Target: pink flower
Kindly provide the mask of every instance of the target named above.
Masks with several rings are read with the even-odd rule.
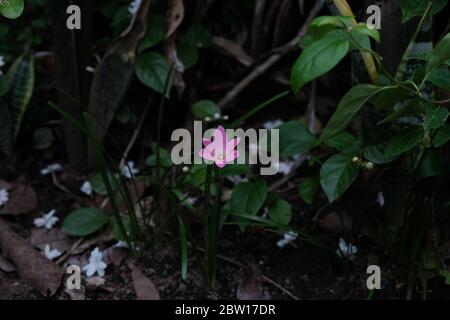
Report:
[[[206,160],[213,161],[217,167],[222,168],[228,163],[232,162],[239,157],[239,152],[235,149],[240,142],[240,138],[236,138],[229,141],[228,140],[225,130],[221,125],[215,131],[211,141],[206,139],[203,140],[204,148],[199,152],[199,156]]]

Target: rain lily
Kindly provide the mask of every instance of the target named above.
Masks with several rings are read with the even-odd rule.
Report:
[[[281,249],[285,247],[287,245],[295,240],[298,236],[298,234],[291,231],[284,233],[283,238],[277,242],[277,246]]]
[[[263,128],[268,129],[272,129],[276,128],[284,123],[281,119],[279,119],[272,121],[268,121],[262,124]]]
[[[142,0],[133,0],[130,4],[128,10],[130,14],[135,15],[140,7]]]
[[[49,165],[45,168],[40,171],[40,174],[44,176],[49,174],[59,172],[63,170],[62,166],[60,164],[56,163],[55,164],[51,164]]]
[[[63,254],[60,251],[56,249],[50,250],[50,246],[47,244],[46,243],[44,251],[44,255],[45,255],[47,259],[52,260],[61,256]]]
[[[59,219],[59,218],[54,216],[55,212],[55,210],[51,210],[48,214],[44,214],[41,218],[38,218],[34,219],[34,225],[39,228],[43,228],[50,229],[56,224]]]
[[[217,167],[222,168],[228,163],[232,162],[239,156],[239,152],[235,149],[240,142],[240,138],[236,138],[229,141],[228,140],[225,130],[221,125],[215,131],[212,140],[204,139],[202,144],[206,147],[199,151],[199,156],[206,160],[213,161]]]
[[[121,174],[125,177],[129,179],[133,179],[132,178],[139,173],[139,171],[138,169],[134,167],[134,161],[129,161],[128,163],[121,168]]]
[[[9,194],[7,190],[5,189],[0,189],[0,207],[1,207],[6,204],[9,200]]]
[[[339,243],[339,247],[336,252],[337,255],[341,257],[346,257],[350,259],[353,259],[358,250],[357,247],[351,244],[347,244],[347,243],[344,239],[340,238]]]
[[[98,247],[92,251],[89,259],[89,263],[85,266],[83,267],[83,271],[85,271],[87,277],[91,277],[96,273],[102,278],[105,274],[105,270],[107,266],[102,260],[103,256],[102,252],[99,251]]]
[[[92,186],[90,182],[89,181],[85,181],[82,186],[81,185],[80,191],[89,196],[91,196],[93,191],[92,188]]]

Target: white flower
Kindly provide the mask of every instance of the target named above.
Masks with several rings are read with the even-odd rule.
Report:
[[[61,256],[63,254],[60,251],[56,249],[50,250],[50,246],[47,244],[46,243],[44,251],[44,255],[45,255],[47,259],[52,260]]]
[[[9,200],[9,194],[7,190],[5,189],[0,189],[0,207],[1,207],[6,204]]]
[[[377,200],[376,200],[380,207],[383,207],[385,205],[385,201],[383,191],[380,191],[377,196]]]
[[[286,233],[284,233],[283,238],[277,242],[277,246],[281,249],[285,247],[287,245],[295,240],[298,236],[298,234],[294,232],[290,231]]]
[[[247,182],[248,180],[248,178],[247,177],[243,177],[238,175],[233,175],[235,176],[229,176],[226,178],[234,184],[237,184],[243,182]]]
[[[88,72],[93,73],[97,72],[96,71],[96,69],[95,68],[91,66],[87,66],[85,70]]]
[[[291,173],[292,170],[295,163],[295,161],[282,161],[277,164],[275,164],[275,166],[278,170],[278,173],[282,173],[283,175],[287,175]]]
[[[87,277],[91,277],[96,273],[102,278],[105,274],[105,270],[107,266],[102,260],[103,256],[102,252],[99,251],[98,247],[92,251],[89,259],[89,263],[85,266],[83,267],[83,271],[85,271]]]
[[[182,169],[183,172],[185,173],[189,172],[189,167],[188,166],[184,166]]]
[[[135,175],[139,173],[138,168],[137,170],[134,166],[134,162],[133,161],[129,161],[128,163],[121,168],[121,174],[125,177],[129,179],[132,179]]]
[[[214,115],[214,119],[220,119],[221,116],[220,113],[215,113]]]
[[[40,174],[44,176],[49,174],[52,173],[58,172],[63,170],[62,166],[60,164],[56,163],[55,164],[51,164],[49,165],[45,168],[40,171]]]
[[[283,124],[284,122],[280,119],[279,119],[272,121],[268,121],[262,124],[263,128],[268,129],[273,129]]]
[[[126,249],[128,248],[128,244],[124,241],[121,240],[119,241],[114,245],[113,246],[113,247],[118,248],[122,248]]]
[[[203,119],[207,122],[210,122],[212,119],[208,116]]]
[[[339,247],[336,252],[337,255],[341,257],[346,257],[350,259],[353,259],[358,250],[357,247],[351,244],[347,244],[345,240],[341,238],[340,237],[339,243]]]
[[[142,0],[133,0],[130,4],[128,10],[130,14],[135,15],[140,7]]]
[[[198,199],[195,197],[188,197],[185,202],[191,205],[195,205],[195,203],[196,203]]]
[[[80,191],[89,196],[91,196],[93,191],[92,188],[92,186],[90,182],[89,181],[85,181],[82,186],[81,185]]]
[[[56,224],[59,219],[59,218],[54,216],[55,212],[55,210],[51,210],[48,214],[44,214],[41,218],[38,218],[34,219],[34,225],[39,228],[41,228],[45,227],[46,229],[50,229]]]

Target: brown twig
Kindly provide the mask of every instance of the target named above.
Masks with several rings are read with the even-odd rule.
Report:
[[[318,0],[312,9],[298,33],[291,41],[284,45],[274,49],[269,57],[260,64],[255,67],[252,72],[234,86],[223,98],[218,104],[221,107],[225,109],[239,94],[255,80],[269,69],[289,52],[298,48],[298,43],[301,37],[305,35],[310,22],[315,18],[322,8],[325,2],[324,0]]]

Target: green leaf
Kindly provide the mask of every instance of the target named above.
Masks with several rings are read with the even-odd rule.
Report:
[[[341,151],[347,148],[348,146],[353,144],[356,140],[354,136],[348,132],[346,131],[341,131],[324,142],[326,146],[333,148],[337,150]]]
[[[419,164],[417,168],[417,178],[424,178],[436,176],[443,174],[445,170],[444,167],[444,163],[442,157],[436,150],[428,148],[430,149],[426,149],[420,160]]]
[[[137,59],[135,66],[136,75],[143,84],[149,87],[159,93],[164,95],[164,86],[167,78],[168,78],[170,70],[170,66],[162,55],[156,52],[148,52],[140,55]]]
[[[445,124],[445,125],[438,129],[433,138],[432,143],[433,141],[433,146],[437,148],[441,147],[449,141],[450,141],[450,124]]]
[[[34,149],[41,150],[43,150],[49,148],[52,144],[54,142],[55,138],[51,129],[46,127],[42,128],[40,128],[36,129],[33,133],[33,145]]]
[[[427,114],[425,118],[424,123],[423,125],[426,130],[432,129],[436,129],[442,127],[446,121],[449,115],[449,111],[445,108],[441,107],[436,107],[438,108],[429,109],[427,110]]]
[[[377,97],[374,102],[376,109],[380,110],[393,108],[396,104],[409,95],[410,95],[410,92],[403,87],[397,86],[399,87],[392,87],[382,91]]]
[[[210,31],[203,25],[199,24],[194,24],[187,32],[185,36],[186,42],[194,46],[194,47],[201,48],[209,47],[212,43],[212,35]]]
[[[418,16],[423,16],[429,3],[429,0],[401,0],[400,3],[402,10],[403,16],[402,23],[408,22],[411,18]],[[435,14],[442,10],[447,4],[447,0],[432,0],[433,2],[432,14]]]
[[[348,53],[350,46],[349,42],[344,31],[340,30],[333,30],[325,35],[324,37],[306,47],[292,68],[291,76],[291,80],[293,91],[296,93],[306,84],[333,69]]]
[[[370,98],[383,89],[379,87],[369,84],[361,84],[352,88],[342,99],[333,115],[324,129],[320,137],[320,141],[322,142],[327,140],[342,130],[344,130],[356,114]]]
[[[172,160],[170,152],[165,149],[161,148],[160,149],[160,164],[162,167],[167,168],[171,167],[173,163]],[[150,166],[151,167],[155,167],[156,165],[157,160],[156,153],[148,157],[148,159],[146,161],[146,165]]]
[[[334,202],[339,197],[349,188],[358,175],[359,169],[357,165],[353,161],[355,154],[352,150],[348,150],[338,154],[337,154],[329,158],[323,165],[320,171],[320,182],[322,187],[330,202]]]
[[[91,177],[89,181],[91,184],[93,191],[100,195],[107,195],[107,189],[105,184],[101,173],[98,173]],[[107,176],[113,190],[117,189],[117,179],[114,179],[113,175],[115,175],[113,173],[109,172],[108,171]]]
[[[313,201],[316,193],[320,185],[320,178],[317,176],[313,177],[309,177],[302,180],[298,187],[298,191],[300,198],[304,200],[307,204],[312,204]]]
[[[117,222],[117,220],[114,220],[113,225],[113,232],[114,236],[117,241],[124,241],[127,239],[126,238],[122,233],[120,229],[119,225]],[[122,216],[121,218],[124,226],[125,228],[125,232],[129,235],[130,235],[132,228],[132,226],[130,217],[126,216]]]
[[[268,211],[270,219],[277,224],[284,226],[288,225],[291,219],[292,215],[292,206],[285,200],[281,199],[277,199],[275,202],[268,207]]]
[[[199,53],[197,47],[189,43],[183,42],[178,42],[177,45],[177,53],[178,57],[183,64],[184,68],[188,69],[194,66],[198,61],[199,57]]]
[[[391,158],[397,156],[409,151],[416,146],[420,139],[422,139],[424,135],[424,131],[422,127],[411,127],[404,130],[392,138],[387,144],[385,151],[385,158]]]
[[[445,282],[446,285],[450,285],[450,271],[446,270],[440,270],[439,273],[443,278],[444,276]]]
[[[62,230],[66,233],[70,235],[77,236],[86,236],[91,234],[99,230],[109,222],[108,216],[107,216],[101,211],[97,209],[93,208],[83,208],[74,211],[66,217],[64,221],[62,226]]]
[[[246,214],[250,215],[255,216],[262,207],[264,203],[267,196],[267,186],[265,180],[261,180],[256,182],[243,182],[236,185],[232,192],[230,200],[230,210],[238,214]],[[241,230],[244,231],[248,225],[248,221],[241,221],[240,226]]]
[[[211,119],[219,119],[221,116],[221,110],[219,106],[214,102],[209,100],[203,100],[196,102],[192,107],[194,115],[199,119],[204,120],[207,116]]]
[[[431,70],[441,65],[442,64],[446,63],[446,61],[450,59],[450,33],[447,33],[445,37],[437,44],[433,51],[429,54],[428,58],[427,65],[428,70]]]
[[[387,117],[378,123],[379,124],[383,124],[387,123],[392,122],[403,117],[405,117],[415,115],[424,112],[419,99],[412,99],[414,100],[407,101],[403,103],[402,103],[395,108],[396,110],[393,112]]]
[[[167,33],[168,26],[167,25],[167,18],[163,16],[159,15],[150,15],[149,19],[149,23],[147,28],[147,32],[145,36],[141,41],[138,52],[141,52],[158,44],[164,39]]]
[[[394,161],[399,157],[397,156],[396,156],[388,158],[385,156],[384,147],[385,146],[377,145],[366,148],[364,153],[364,157],[372,163],[380,165],[390,163]]]
[[[332,30],[328,28],[347,28],[351,26],[353,22],[353,21],[352,17],[348,16],[322,16],[315,18],[311,23],[308,28],[308,33],[312,33],[316,32],[321,29],[326,28],[327,31]]]
[[[225,166],[222,170],[222,176],[227,177],[225,176],[229,176],[242,175],[247,176],[251,175],[251,168],[249,164],[238,164],[232,163]]]
[[[293,121],[282,124],[278,127],[279,131],[279,142],[280,154],[284,156],[290,156],[307,153],[315,145],[317,141],[314,135],[309,131],[307,127],[298,121]]]
[[[359,24],[353,27],[351,31],[352,32],[357,33],[368,36],[372,38],[377,42],[380,43],[381,41],[380,34],[378,30],[367,27],[369,26],[365,23],[359,23]]]
[[[0,3],[0,14],[7,18],[11,19],[15,19],[19,17],[22,13],[24,9],[24,0],[5,0]]]
[[[446,90],[450,90],[450,72],[447,67],[442,67],[432,70],[426,79],[439,87]]]

